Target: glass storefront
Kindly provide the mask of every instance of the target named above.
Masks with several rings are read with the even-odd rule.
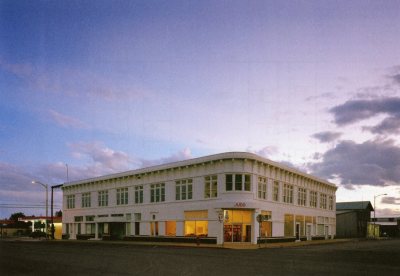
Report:
[[[251,242],[252,223],[252,219],[253,211],[241,210],[224,210],[224,219],[225,217],[224,226],[224,242]]]

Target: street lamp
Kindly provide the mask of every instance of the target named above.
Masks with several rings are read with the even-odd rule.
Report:
[[[46,218],[45,223],[46,221],[45,225],[47,225],[45,226],[46,232],[46,239],[47,237],[47,228],[48,224],[47,226],[48,211],[48,185],[46,184],[40,183],[42,182],[36,181],[35,180],[31,182],[34,184],[40,184],[42,186],[46,189]]]
[[[381,194],[374,196],[374,221],[373,228],[374,234],[374,238],[376,237],[375,224],[376,224],[375,205],[376,198],[380,196],[384,196],[387,195],[386,192],[385,194]]]

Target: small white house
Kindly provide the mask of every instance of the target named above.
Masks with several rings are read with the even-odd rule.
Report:
[[[337,187],[329,182],[250,153],[242,152],[229,152],[219,154],[88,179],[69,183],[63,186],[63,234],[70,239],[83,238],[118,238],[148,240],[188,241],[196,238],[201,241],[220,244],[227,243],[252,243],[283,240],[287,241],[332,238],[336,231],[335,208],[335,194]]]

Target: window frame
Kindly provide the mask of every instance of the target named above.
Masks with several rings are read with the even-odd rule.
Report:
[[[204,177],[204,198],[217,198],[218,196],[218,175],[210,175]]]
[[[87,208],[91,207],[91,193],[89,192],[85,192],[87,193],[82,193],[81,198],[81,207],[83,208]]]
[[[165,202],[165,183],[158,183],[154,184],[151,184],[150,187],[150,202],[153,203],[161,202]]]
[[[242,174],[228,173],[229,174],[225,174],[225,191],[236,191],[251,192],[251,174],[247,174],[243,173]],[[239,182],[240,184],[240,189],[239,186]]]
[[[67,195],[67,209],[74,209],[75,207],[75,195]]]
[[[142,204],[143,202],[143,185],[139,185],[135,186],[135,204]]]
[[[117,188],[116,191],[116,204],[119,205],[127,205],[128,203],[128,195],[129,197],[128,187],[125,187],[121,188]]]
[[[98,206],[101,207],[107,207],[108,205],[108,190],[101,190],[99,191],[98,192]]]
[[[257,195],[259,199],[267,199],[267,193],[268,179],[266,177],[262,176],[258,176],[258,188]]]

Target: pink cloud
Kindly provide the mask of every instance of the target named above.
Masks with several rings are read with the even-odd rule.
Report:
[[[49,113],[50,119],[51,119],[57,123],[59,125],[63,127],[68,128],[85,129],[89,128],[89,126],[83,122],[78,119],[62,114],[54,110],[49,110],[48,115]]]

